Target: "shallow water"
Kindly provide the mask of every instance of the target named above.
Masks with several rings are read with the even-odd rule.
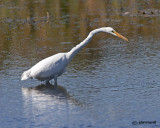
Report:
[[[82,0],[74,1],[75,0],[65,1],[60,0],[54,1],[47,1],[43,0],[29,1],[0,1],[0,95],[0,128],[30,128],[87,128],[128,128],[132,127],[145,128],[160,128],[160,92],[160,60],[160,39],[159,35],[160,21],[160,1],[134,1],[96,0],[94,1],[90,0],[86,1]],[[67,70],[58,80],[58,88],[56,89],[52,86],[48,86],[42,85],[39,81],[35,80],[20,81],[20,77],[23,72],[44,58],[60,52],[66,52],[86,38],[90,31],[103,26],[110,26],[129,39],[129,43],[111,35],[102,33],[96,35],[88,45],[75,57],[67,68]]]

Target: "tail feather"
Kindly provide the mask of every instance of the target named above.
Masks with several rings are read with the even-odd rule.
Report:
[[[30,78],[30,72],[32,71],[28,70],[24,72],[21,77],[21,80],[26,80]]]

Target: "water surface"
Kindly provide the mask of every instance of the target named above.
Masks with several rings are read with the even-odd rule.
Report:
[[[1,1],[0,4],[0,93],[0,127],[5,128],[30,128],[88,128],[128,128],[132,127],[147,128],[160,128],[160,92],[160,60],[160,40],[159,36],[160,20],[160,2],[156,1],[132,0],[128,1],[102,0],[88,1],[80,0],[76,1],[72,0],[42,1],[27,1]],[[21,74],[42,59],[60,52],[66,52],[86,38],[90,31],[103,26],[110,26],[130,40],[127,42],[111,35],[102,33],[95,35],[90,43],[75,57],[67,68],[67,70],[58,80],[58,88],[56,89],[52,86],[46,86],[35,80],[20,81]],[[157,122],[148,124],[138,124],[140,121]]]

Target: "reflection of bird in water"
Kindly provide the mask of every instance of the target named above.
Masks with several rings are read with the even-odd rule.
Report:
[[[35,87],[23,87],[22,90],[23,110],[24,117],[22,118],[25,118],[30,122],[34,123],[35,126],[40,127],[47,123],[46,127],[51,127],[56,128],[61,126],[62,127],[69,127],[71,120],[73,117],[71,116],[75,116],[76,118],[77,110],[80,114],[80,111],[78,111],[82,106],[83,108],[82,104],[81,104],[67,93],[66,89],[61,86],[54,87],[53,85],[39,85]]]
[[[55,96],[60,97],[58,96],[65,98],[66,98],[70,95],[68,95],[66,89],[64,87],[60,86],[58,86],[56,87],[51,84],[46,85],[40,84],[42,85],[39,85],[35,87],[25,88],[26,89],[31,92],[34,91],[35,91],[39,93],[41,93],[52,96]]]
[[[66,100],[68,103],[68,101],[72,104],[80,106],[83,104],[81,104],[76,100],[69,95],[64,87],[60,86],[59,85],[55,87],[54,85],[50,84],[46,85],[42,84],[40,85],[39,85],[35,87],[24,87],[23,86],[22,91],[24,98],[31,98],[32,102],[38,102],[38,106],[40,104],[43,106],[42,104],[44,103],[43,101],[45,101],[45,104],[48,102],[51,106],[52,103],[52,105],[61,103],[65,104]]]
[[[100,32],[106,32],[118,37],[119,37],[127,41],[128,41],[127,39],[115,31],[113,28],[109,27],[104,27],[102,28],[96,29],[90,32],[87,38],[79,44],[73,48],[69,52],[65,53],[59,53],[44,59],[39,62],[30,69],[24,72],[21,77],[21,80],[27,80],[28,78],[32,78],[37,79],[41,81],[45,81],[46,84],[48,84],[51,79],[54,79],[55,83],[56,86],[57,84],[57,77],[61,75],[65,72],[65,69],[66,67],[77,53],[85,46],[89,43],[94,35]]]

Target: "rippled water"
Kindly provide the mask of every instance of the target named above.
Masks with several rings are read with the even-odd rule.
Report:
[[[76,1],[72,0],[42,1],[38,0],[34,1],[7,1],[1,1],[0,4],[0,93],[0,128],[30,128],[99,128],[128,128],[132,127],[145,128],[160,128],[160,92],[160,60],[160,39],[159,35],[160,21],[160,1],[134,1],[94,0],[96,1],[89,0],[85,1],[81,0]],[[90,31],[103,26],[110,26],[129,39],[129,43],[124,41],[111,35],[101,33],[96,35],[92,40],[72,61],[68,67],[66,72],[58,79],[58,89],[53,86],[46,86],[35,80],[20,81],[20,77],[23,72],[28,69],[36,63],[44,58],[59,52],[66,52],[86,38]]]

